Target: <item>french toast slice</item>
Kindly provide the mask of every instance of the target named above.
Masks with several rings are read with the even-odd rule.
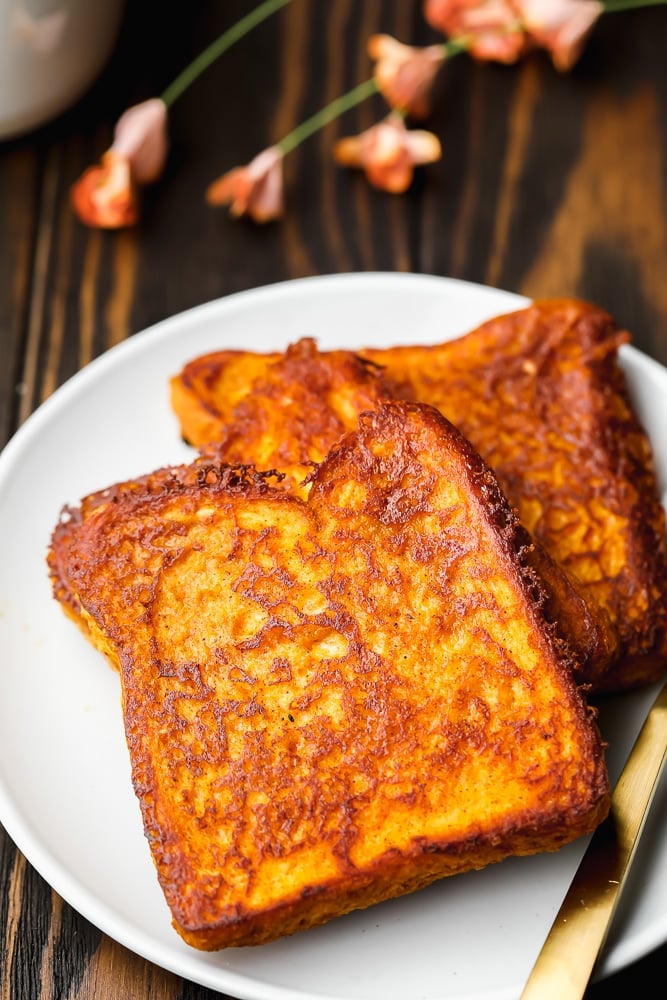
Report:
[[[93,514],[110,505],[123,504],[135,493],[145,499],[151,495],[196,486],[200,479],[206,475],[211,463],[207,457],[199,456],[190,464],[162,467],[152,472],[127,481],[119,482],[85,496],[77,506],[65,505],[52,532],[47,553],[47,563],[53,594],[65,613],[81,630],[85,636],[96,644],[102,638],[99,632],[90,630],[89,617],[85,615],[69,575],[72,547],[86,520]],[[283,476],[278,472],[260,473],[248,468],[237,467],[237,474],[256,478],[258,482],[270,481],[275,484],[281,482]],[[118,668],[116,660],[111,656],[111,663]],[[109,652],[106,642],[103,652]]]
[[[312,338],[305,338],[288,346],[284,354],[273,355],[268,366],[263,356],[240,351],[227,351],[211,359],[210,367],[206,359],[185,368],[180,377],[171,380],[172,402],[177,413],[184,417],[180,427],[185,440],[195,444],[209,457],[230,464],[250,464],[259,469],[279,469],[284,477],[283,487],[297,495],[306,496],[304,481],[315,464],[323,460],[331,446],[344,432],[356,429],[359,415],[390,393],[379,367],[349,351],[320,352]],[[222,411],[218,406],[218,399],[224,400]],[[194,398],[198,405],[189,405]]]
[[[526,527],[570,580],[564,594],[557,577],[551,582],[558,596],[552,602],[563,631],[578,650],[589,649],[587,678],[594,692],[621,691],[653,682],[663,673],[667,655],[667,565],[664,512],[659,499],[650,443],[632,407],[618,359],[618,347],[630,339],[604,310],[576,299],[550,299],[494,319],[458,339],[433,346],[409,346],[359,351],[361,356],[381,367],[389,395],[433,404],[459,428],[496,472],[502,487]],[[171,381],[172,402],[186,438],[197,448],[214,438],[224,439],[225,427],[233,420],[234,386],[245,382],[246,391],[260,391],[262,379],[279,364],[280,354],[257,355],[250,352],[217,352],[192,360]],[[245,440],[246,462],[256,460],[251,427]],[[210,419],[205,436],[198,434],[198,415],[204,411]],[[548,558],[541,569],[551,572]]]
[[[660,501],[650,442],[633,409],[618,358],[618,347],[631,339],[604,310],[576,299],[539,300],[528,308],[488,321],[470,334],[437,347],[405,348],[361,352],[382,365],[395,393],[432,403],[457,425],[492,467],[524,524],[590,599],[606,610],[619,638],[618,655],[594,685],[601,691],[624,690],[650,683],[663,675],[667,661],[667,552],[665,542],[665,512]]]
[[[595,716],[573,679],[572,667],[544,617],[541,582],[525,561],[527,538],[493,474],[465,439],[433,407],[389,401],[361,418],[358,431],[347,434],[313,473],[306,501],[274,487],[248,469],[212,465],[155,475],[145,488],[136,483],[114,491],[71,523],[67,577],[93,639],[120,667],[123,712],[134,785],[159,879],[179,934],[200,949],[259,944],[421,887],[441,877],[492,864],[506,857],[553,850],[596,827],[609,809],[609,783]]]

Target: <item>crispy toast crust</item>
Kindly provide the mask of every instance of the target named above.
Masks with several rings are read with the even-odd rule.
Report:
[[[90,618],[83,609],[71,579],[73,545],[80,534],[85,521],[94,514],[99,515],[104,508],[124,503],[134,494],[145,498],[153,494],[160,495],[166,490],[174,492],[200,484],[210,474],[211,460],[205,456],[198,456],[192,463],[175,466],[166,466],[132,480],[120,482],[90,494],[83,498],[78,506],[65,505],[52,532],[47,553],[47,563],[53,595],[67,615],[94,644],[101,644],[102,651],[108,655],[113,666],[118,668],[117,658],[99,631],[90,627]],[[260,472],[249,466],[238,465],[225,470],[225,481],[232,485],[239,482],[252,483],[259,489],[268,483],[275,485],[282,483],[283,474],[274,470]]]
[[[621,690],[656,681],[664,672],[667,656],[667,560],[665,542],[665,514],[660,501],[650,443],[633,409],[618,358],[618,348],[631,339],[605,311],[577,299],[539,300],[527,309],[493,319],[466,336],[434,348],[400,348],[364,354],[386,366],[386,375],[396,393],[432,403],[457,425],[491,465],[526,526],[590,599],[606,610],[619,636],[618,656],[595,684],[597,690]]]
[[[359,352],[382,369],[384,384],[390,395],[433,404],[460,428],[495,471],[503,489],[525,524],[548,555],[536,549],[536,568],[551,576],[552,611],[561,621],[561,631],[574,648],[584,652],[585,678],[594,692],[624,690],[650,683],[663,674],[667,655],[667,563],[664,515],[659,499],[650,443],[632,408],[617,357],[619,346],[630,339],[604,310],[576,299],[552,299],[492,320],[459,339],[434,346],[410,346]],[[192,361],[172,381],[173,404],[186,435],[196,447],[204,444],[196,425],[202,411],[208,414],[207,436],[221,439],[234,411],[234,386],[259,387],[282,356],[219,352]],[[251,426],[244,441],[246,461],[254,461],[257,453]]]
[[[172,403],[177,412],[187,415],[181,425],[184,440],[195,443],[205,457],[231,464],[250,464],[259,469],[279,468],[285,477],[283,486],[296,495],[306,496],[301,484],[315,465],[322,461],[333,443],[345,432],[356,428],[360,413],[373,408],[389,392],[380,368],[372,362],[347,351],[319,352],[312,338],[304,338],[288,347],[284,354],[275,356],[267,367],[262,356],[249,356],[244,352],[228,351],[221,357],[186,366],[181,376],[171,380]],[[187,402],[194,398],[206,400],[204,406],[192,407]]]
[[[609,811],[609,786],[599,732],[544,614],[541,583],[526,561],[526,535],[489,469],[463,437],[434,408],[405,402],[388,402],[362,417],[358,432],[346,435],[311,476],[308,500],[292,497],[246,469],[212,466],[152,477],[149,484],[128,484],[72,522],[67,573],[75,599],[104,651],[121,667],[124,717],[134,785],[157,870],[179,934],[199,949],[261,943],[427,884],[437,878],[521,854],[551,850],[594,828]]]

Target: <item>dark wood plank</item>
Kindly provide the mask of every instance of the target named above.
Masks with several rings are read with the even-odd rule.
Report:
[[[665,12],[656,9],[610,15],[599,24],[580,63],[567,75],[557,75],[542,52],[532,55],[516,67],[479,67],[459,58],[450,68],[445,96],[436,113],[438,132],[448,139],[444,161],[432,170],[451,195],[446,203],[436,183],[428,188],[424,208],[423,269],[484,282],[532,296],[573,294],[601,303],[632,331],[637,345],[664,362],[667,357],[664,330],[667,300],[661,275],[667,250],[664,228],[655,219],[664,217],[665,133],[665,74],[660,67]]]
[[[8,439],[16,424],[18,408],[29,391],[23,380],[23,358],[25,334],[29,322],[30,300],[32,289],[32,264],[34,256],[36,229],[35,221],[39,208],[39,181],[40,163],[33,151],[22,146],[10,146],[0,158],[0,217],[3,221],[3,237],[0,241],[0,355],[2,362],[0,369],[0,446]]]

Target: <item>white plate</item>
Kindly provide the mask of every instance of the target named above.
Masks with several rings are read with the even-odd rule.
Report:
[[[313,335],[324,348],[439,341],[461,333],[492,315],[520,307],[526,300],[500,291],[440,278],[394,274],[357,274],[297,280],[231,296],[174,317],[112,349],[62,386],[20,429],[0,457],[0,819],[20,849],[57,892],[101,930],[144,957],[195,982],[247,1000],[372,1000],[509,1000],[517,995],[587,843],[581,840],[556,854],[509,860],[480,872],[449,878],[427,889],[266,946],[206,954],[187,947],[175,933],[151,862],[131,784],[120,711],[118,678],[52,600],[45,565],[46,546],[62,505],[102,486],[189,457],[168,402],[167,381],[189,358],[220,347],[280,349],[301,336]],[[663,779],[611,937],[602,975],[620,968],[667,940],[667,836],[660,826],[667,810],[667,781]],[[667,370],[630,347],[621,354],[642,418],[654,440],[663,491],[667,480]],[[611,741],[610,768],[614,777],[635,736],[650,696],[645,692],[612,702],[602,718],[603,734]]]

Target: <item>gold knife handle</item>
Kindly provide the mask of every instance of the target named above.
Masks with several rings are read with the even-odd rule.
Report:
[[[521,994],[520,1000],[580,1000],[584,995],[603,945],[636,850],[667,754],[667,682],[652,705],[612,795],[610,815],[596,830],[584,855]]]

